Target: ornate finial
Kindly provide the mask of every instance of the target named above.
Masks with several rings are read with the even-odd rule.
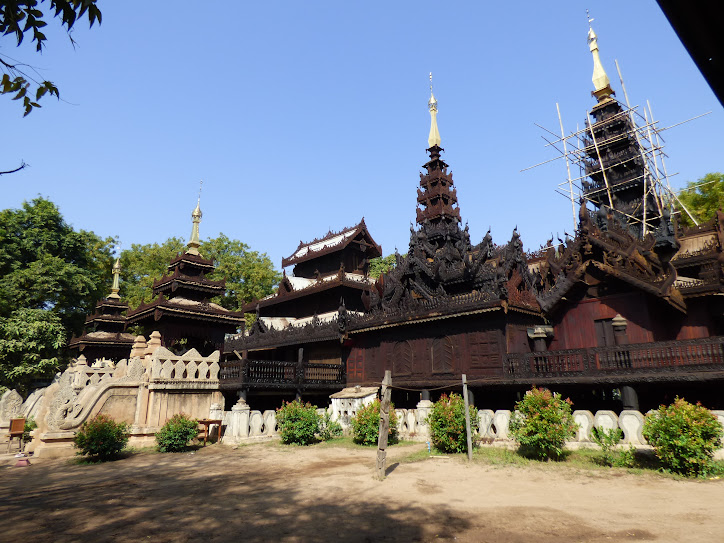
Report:
[[[119,290],[119,279],[121,268],[120,263],[120,259],[118,256],[112,268],[113,281],[112,286],[111,293],[108,297],[108,299],[118,300],[120,299]]]
[[[192,228],[191,237],[187,245],[188,249],[185,253],[198,256],[200,255],[199,249],[200,245],[199,230],[199,223],[201,222],[202,214],[200,207],[200,198],[203,181],[200,181],[199,195],[196,208],[192,211]]]
[[[596,97],[599,102],[609,98],[611,95],[615,94],[610,85],[610,81],[603,67],[600,59],[597,41],[597,37],[591,25],[594,19],[590,17],[588,10],[586,10],[589,26],[588,39],[589,48],[593,56],[594,69],[592,79],[594,86],[594,90],[591,94]]]
[[[440,146],[441,141],[437,123],[437,102],[433,94],[432,79],[432,74],[431,71],[429,75],[430,83],[430,98],[428,103],[428,107],[431,117],[431,126],[428,141],[429,147]]]

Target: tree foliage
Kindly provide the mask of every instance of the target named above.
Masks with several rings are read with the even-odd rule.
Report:
[[[713,218],[717,210],[724,207],[724,173],[715,172],[706,174],[704,177],[695,182],[688,182],[686,187],[679,196],[679,199],[699,223],[709,220]],[[693,226],[693,222],[685,211],[680,209],[679,222],[685,226]]]
[[[17,389],[23,396],[27,393],[33,380],[54,374],[59,369],[60,363],[59,353],[66,342],[65,330],[58,315],[49,310],[21,308],[11,313],[8,317],[0,318],[0,385]]]
[[[267,254],[249,250],[249,246],[238,240],[231,239],[222,233],[218,236],[201,242],[200,252],[203,257],[214,261],[216,269],[208,278],[214,280],[226,279],[226,294],[211,300],[228,309],[236,311],[245,303],[272,293],[280,278]],[[156,243],[143,245],[135,244],[128,250],[124,250],[121,255],[122,273],[121,296],[132,307],[136,307],[143,302],[149,302],[152,298],[152,283],[167,273],[167,267],[170,261],[185,250],[185,243],[179,238],[172,237],[160,244]]]
[[[102,15],[96,0],[4,0],[0,5],[0,33],[5,36],[15,36],[17,46],[21,46],[27,35],[35,46],[36,52],[42,52],[47,39],[42,30],[52,18],[58,20],[74,44],[71,32],[78,20],[86,17],[91,28],[96,22],[101,25]],[[59,97],[59,89],[49,80],[40,81],[30,74],[32,67],[13,61],[5,55],[0,55],[0,69],[3,75],[0,81],[0,94],[12,95],[14,100],[22,100],[24,115],[28,115],[34,108],[41,107],[38,102],[47,94]],[[42,8],[48,9],[45,13]]]
[[[383,274],[388,272],[396,266],[396,254],[391,254],[384,257],[379,257],[371,259],[370,258],[368,275],[375,279],[379,278]]]
[[[111,249],[115,240],[100,238],[92,232],[76,231],[65,222],[57,207],[50,201],[40,197],[24,203],[21,209],[0,210],[0,384],[26,392],[31,382],[41,377],[51,375],[61,366],[65,355],[63,348],[70,334],[81,332],[84,316],[93,309],[97,300],[107,293],[110,286],[112,260]]]
[[[21,209],[9,209],[0,211],[0,317],[7,317],[19,308],[39,309],[51,311],[58,316],[67,333],[79,333],[86,314],[93,309],[97,300],[106,295],[110,286],[113,259],[111,251],[115,242],[113,238],[102,239],[92,232],[82,230],[76,231],[66,223],[55,204],[39,196],[30,202],[24,202]]]
[[[156,243],[144,244],[133,244],[130,249],[122,251],[120,256],[121,266],[121,273],[120,294],[123,300],[128,303],[130,307],[135,308],[141,304],[152,300],[152,283],[167,273],[168,264],[180,253],[184,251],[185,245],[183,239],[172,237],[160,244]]]

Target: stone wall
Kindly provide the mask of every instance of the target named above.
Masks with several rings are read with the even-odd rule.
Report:
[[[90,367],[82,355],[71,363],[65,371],[57,375],[51,385],[30,395],[23,404],[14,391],[4,394],[0,403],[0,409],[5,405],[5,411],[34,417],[38,426],[33,434],[34,438],[28,449],[39,457],[66,456],[76,453],[71,443],[77,431],[83,423],[101,412],[118,421],[127,422],[131,428],[129,444],[133,446],[153,445],[155,432],[176,413],[184,413],[193,418],[208,418],[212,405],[223,401],[219,386],[219,351],[203,358],[194,348],[180,356],[160,346],[160,335],[155,331],[149,342],[138,340],[132,352],[135,356],[116,364],[99,360]],[[0,424],[7,418],[4,411],[0,411]]]

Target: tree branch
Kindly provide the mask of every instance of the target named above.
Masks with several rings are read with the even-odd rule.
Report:
[[[21,161],[21,165],[18,167],[12,170],[6,171],[0,171],[0,175],[5,175],[15,173],[27,167],[28,165],[23,161]]]

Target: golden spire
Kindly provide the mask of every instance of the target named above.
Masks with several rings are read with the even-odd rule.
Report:
[[[437,102],[434,96],[432,88],[432,72],[429,76],[430,80],[430,98],[428,105],[431,117],[431,126],[428,141],[429,147],[440,146],[441,141],[437,123]]]
[[[593,71],[592,80],[594,87],[592,95],[596,97],[599,102],[609,98],[614,93],[610,85],[610,81],[603,67],[600,59],[597,40],[597,36],[594,31],[591,25],[594,19],[590,17],[587,9],[587,15],[589,24],[588,41],[589,47],[592,54],[594,67]]]
[[[119,289],[119,278],[121,269],[120,262],[120,258],[117,258],[114,264],[112,270],[113,280],[111,292],[107,299],[120,300]]]
[[[202,214],[200,207],[200,203],[201,189],[203,182],[202,180],[200,183],[199,195],[196,208],[192,211],[192,230],[190,239],[187,245],[188,248],[186,252],[187,254],[196,255],[196,256],[200,255],[199,250],[200,245],[199,230],[199,223],[201,222]]]

